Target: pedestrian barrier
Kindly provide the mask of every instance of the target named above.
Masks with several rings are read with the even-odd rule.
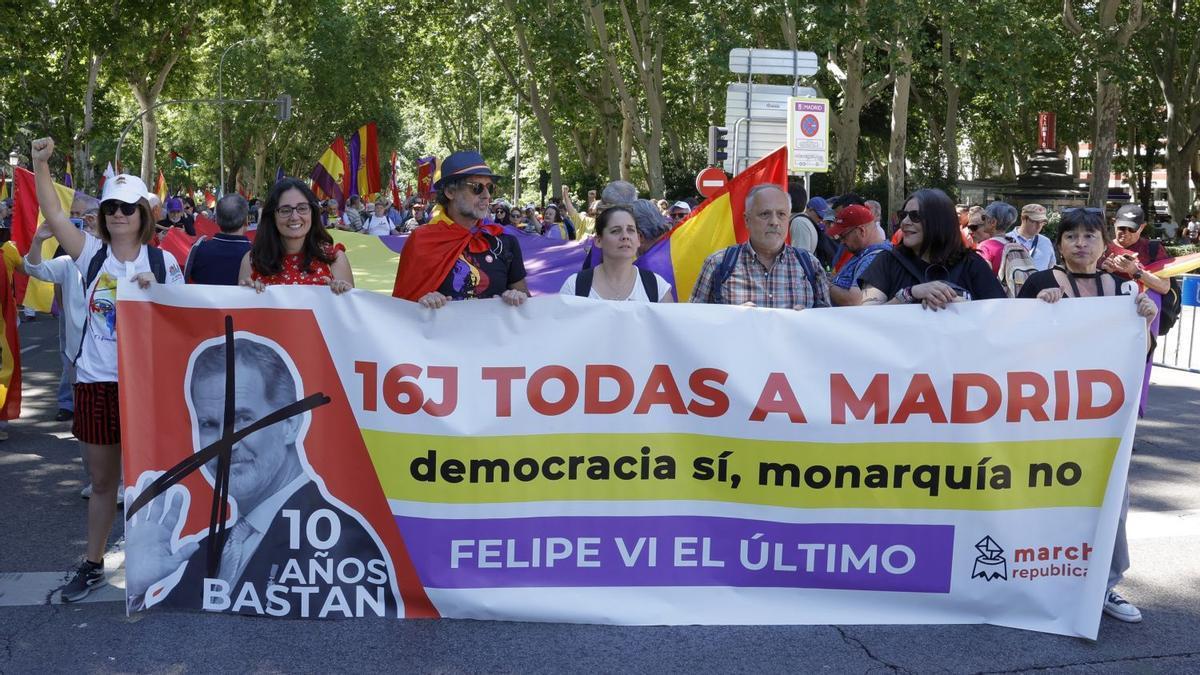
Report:
[[[1197,340],[1197,315],[1200,311],[1200,275],[1182,275],[1181,312],[1177,323],[1166,336],[1161,336],[1153,356],[1154,365],[1200,373],[1200,358],[1194,353]]]

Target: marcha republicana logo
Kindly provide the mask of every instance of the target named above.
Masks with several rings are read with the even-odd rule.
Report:
[[[975,548],[981,553],[976,557],[971,578],[982,578],[989,582],[996,579],[1008,580],[1008,573],[1007,560],[1004,556],[1004,549],[993,539],[988,534],[975,544]]]

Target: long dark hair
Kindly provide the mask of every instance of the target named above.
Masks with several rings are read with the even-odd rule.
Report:
[[[335,254],[325,250],[334,243],[322,222],[319,213],[320,205],[315,195],[307,185],[296,178],[286,177],[273,185],[266,200],[250,254],[253,269],[262,277],[281,273],[284,254],[282,239],[277,227],[275,213],[283,193],[292,189],[300,191],[309,205],[311,225],[301,250],[301,272],[310,273],[312,260],[318,260],[329,265],[335,261]]]
[[[950,267],[956,264],[967,254],[968,250],[963,242],[954,203],[942,190],[934,188],[919,189],[904,201],[906,205],[909,200],[917,200],[923,231],[922,241],[918,249],[908,251],[919,258],[927,258],[929,263]]]

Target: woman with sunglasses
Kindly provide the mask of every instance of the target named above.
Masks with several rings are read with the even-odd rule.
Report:
[[[156,229],[145,184],[137,176],[121,174],[105,180],[97,222],[98,237],[76,228],[62,211],[48,166],[55,144],[49,137],[33,141],[31,154],[36,177],[37,196],[46,222],[64,251],[74,260],[84,280],[86,309],[81,344],[69,347],[76,366],[74,433],[86,458],[92,489],[87,516],[87,542],[84,560],[62,591],[62,600],[69,602],[79,601],[104,580],[103,556],[116,511],[120,469],[121,447],[117,361],[117,281],[132,280],[144,289],[152,283],[184,283],[183,273],[171,253],[147,246]]]
[[[519,306],[529,297],[522,253],[516,236],[505,233],[502,226],[486,221],[497,176],[488,168],[479,152],[461,151],[450,155],[443,163],[441,176],[434,186],[439,207],[434,220],[413,232],[400,255],[393,296],[417,302],[426,308],[438,309],[451,300],[499,298],[508,305]],[[511,213],[516,216],[520,210],[514,207]]]
[[[327,285],[334,294],[343,294],[354,287],[353,275],[343,245],[334,243],[319,217],[320,205],[315,195],[306,184],[294,178],[287,177],[275,183],[268,196],[253,245],[242,260],[238,283],[262,292],[270,285]]]
[[[921,189],[912,195],[899,213],[900,238],[894,249],[878,256],[859,280],[865,305],[921,303],[924,308],[937,311],[957,301],[1007,297],[1002,286],[986,261],[971,251],[964,245],[954,204],[945,193],[937,189]]]

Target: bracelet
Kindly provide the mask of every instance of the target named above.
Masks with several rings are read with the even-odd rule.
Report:
[[[1143,277],[1143,273],[1141,270],[1137,270],[1131,277],[1135,280],[1139,280]]]
[[[913,302],[913,298],[911,290],[911,286],[900,289],[895,296],[901,304],[910,304]]]

